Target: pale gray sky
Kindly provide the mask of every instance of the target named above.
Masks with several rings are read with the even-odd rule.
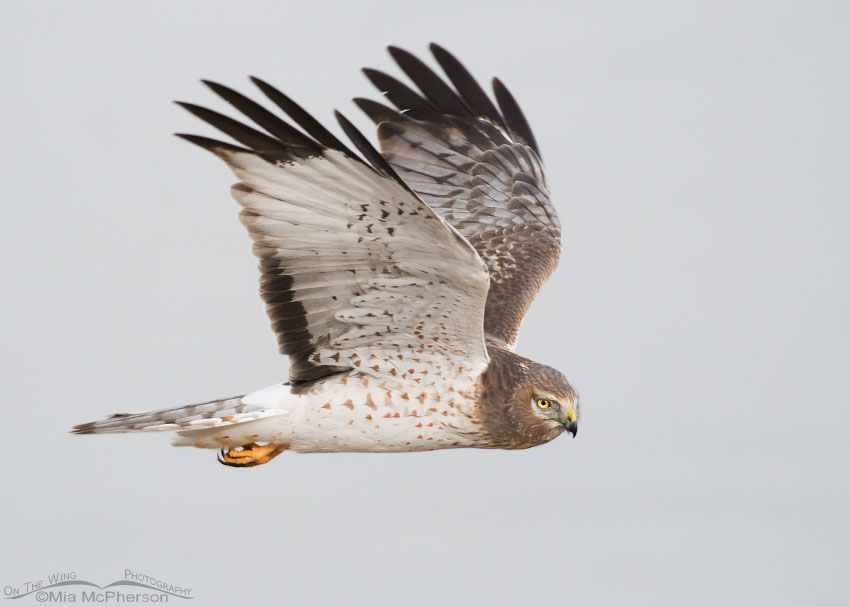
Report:
[[[850,147],[846,2],[555,2],[497,6],[495,2],[275,2],[5,2],[0,20],[2,155],[2,404],[6,428],[0,588],[66,569],[102,585],[131,568],[192,588],[196,604],[449,604],[453,603],[603,605],[846,605],[850,600],[848,332],[848,199]],[[453,50],[482,81],[499,74],[524,106],[543,152],[566,237],[563,261],[526,321],[518,351],[563,370],[582,395],[584,417],[579,435],[524,452],[454,451],[398,455],[283,455],[267,466],[242,471],[219,466],[212,451],[170,448],[167,436],[69,436],[68,427],[115,411],[151,409],[243,393],[284,379],[286,371],[257,295],[255,260],[227,190],[234,178],[215,158],[169,135],[174,131],[213,132],[169,101],[182,99],[223,108],[197,81],[208,77],[249,92],[252,73],[278,85],[324,121],[339,107],[372,135],[349,98],[374,94],[359,67],[392,68],[384,47],[392,42],[422,55],[432,39]]]

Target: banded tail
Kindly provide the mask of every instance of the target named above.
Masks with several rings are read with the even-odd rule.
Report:
[[[94,434],[197,430],[248,421],[268,415],[268,407],[257,403],[246,403],[241,395],[234,397],[178,407],[146,412],[128,413],[116,413],[102,420],[76,425],[70,431],[75,434]]]
[[[250,467],[266,463],[286,449],[287,445],[275,441],[281,437],[280,426],[274,421],[289,412],[279,406],[290,393],[288,384],[277,384],[265,389],[245,395],[178,407],[139,413],[116,413],[102,420],[76,425],[70,431],[75,434],[99,434],[143,432],[176,431],[172,444],[176,446],[188,446],[220,449],[218,461],[229,466]]]

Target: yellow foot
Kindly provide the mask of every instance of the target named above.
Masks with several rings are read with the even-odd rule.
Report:
[[[253,442],[238,448],[229,450],[221,449],[218,457],[218,461],[223,464],[236,467],[250,467],[265,464],[285,450],[284,446],[275,444],[263,445],[258,445]]]

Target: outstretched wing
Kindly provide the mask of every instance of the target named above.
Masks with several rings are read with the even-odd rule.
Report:
[[[444,49],[432,43],[431,50],[455,89],[409,52],[390,46],[390,54],[422,93],[417,92],[387,74],[368,68],[363,71],[401,112],[367,99],[355,100],[377,125],[382,154],[398,174],[425,202],[469,240],[487,265],[491,280],[485,315],[486,337],[513,347],[523,318],[535,296],[556,267],[560,253],[560,224],[550,198],[539,150],[524,115],[510,93],[497,78],[492,82],[499,110],[462,64]]]
[[[181,106],[230,136],[246,148],[195,135],[179,135],[221,157],[240,180],[231,191],[242,208],[239,216],[254,242],[253,250],[260,261],[262,295],[282,352],[291,356],[290,379],[294,382],[306,382],[353,367],[373,374],[396,374],[395,362],[412,354],[437,357],[464,356],[486,365],[487,357],[483,333],[483,317],[489,279],[484,264],[468,242],[414,194],[367,141],[343,116],[337,114],[340,125],[366,160],[360,158],[288,97],[256,78],[254,82],[303,132],[254,102],[227,87],[207,82],[208,86],[267,132],[262,132],[213,111],[182,102]]]

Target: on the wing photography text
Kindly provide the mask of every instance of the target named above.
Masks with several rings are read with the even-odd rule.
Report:
[[[39,603],[60,604],[71,603],[122,604],[134,603],[168,603],[172,599],[192,599],[191,588],[174,584],[152,576],[125,568],[122,578],[102,586],[79,577],[76,571],[56,572],[34,580],[27,580],[17,584],[6,584],[3,589],[4,599],[32,599]]]

